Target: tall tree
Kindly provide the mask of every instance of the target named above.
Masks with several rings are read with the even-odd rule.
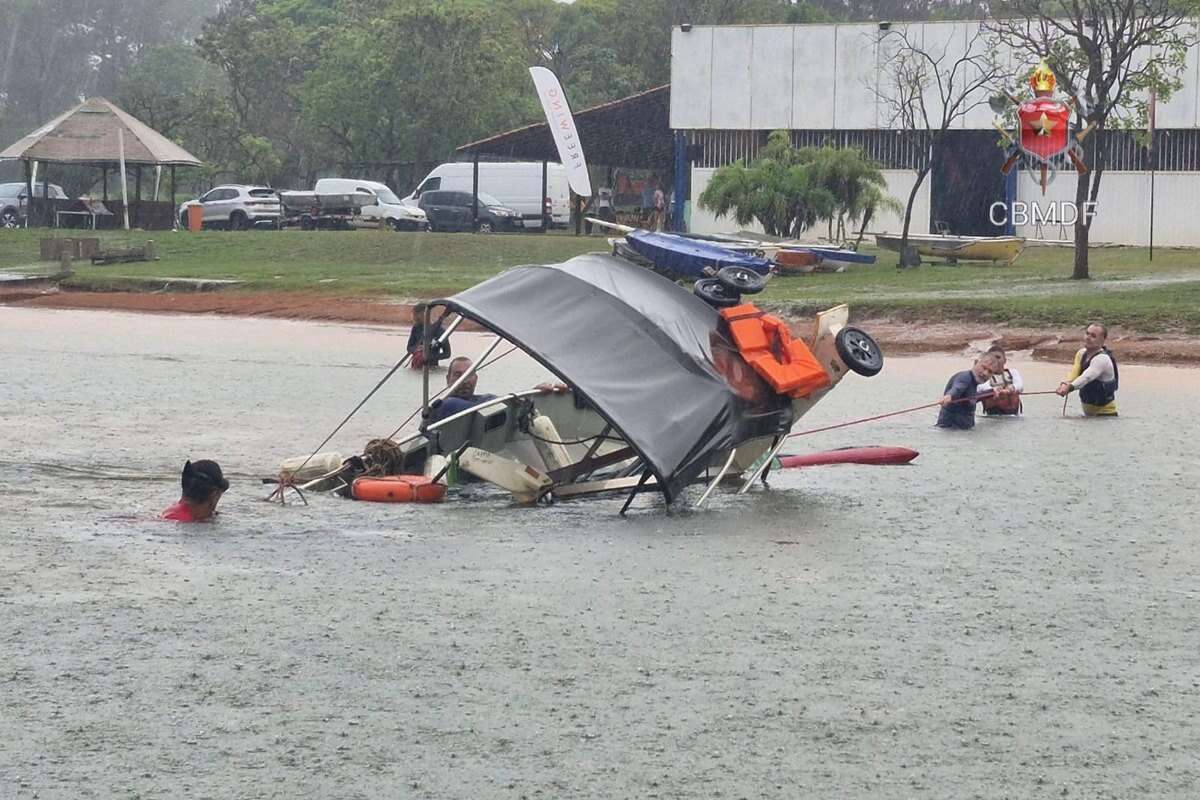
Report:
[[[884,54],[877,97],[890,118],[890,126],[910,133],[915,157],[915,178],[905,206],[901,242],[900,266],[910,266],[907,245],[913,209],[920,187],[940,156],[947,132],[974,108],[986,102],[989,90],[999,82],[1003,73],[986,38],[974,36],[960,53],[950,42],[924,42],[919,29],[895,26],[880,33],[880,48]]]
[[[995,9],[997,17],[986,25],[999,41],[1032,65],[1043,57],[1055,74],[1060,89],[1080,103],[1084,120],[1094,129],[1085,142],[1087,170],[1077,175],[1075,201],[1080,212],[1074,226],[1074,262],[1072,279],[1088,279],[1090,230],[1094,217],[1081,211],[1097,201],[1109,154],[1105,145],[1106,131],[1116,127],[1145,127],[1147,92],[1154,92],[1163,100],[1181,85],[1179,78],[1188,49],[1197,42],[1193,20],[1200,12],[1200,3],[1193,0],[998,0]]]
[[[319,130],[347,161],[410,161],[422,166],[450,155],[454,147],[482,134],[533,118],[537,110],[522,55],[513,45],[516,36],[502,12],[455,0],[390,0],[382,13],[365,23],[352,18],[333,30],[302,90],[304,123],[311,129]]]

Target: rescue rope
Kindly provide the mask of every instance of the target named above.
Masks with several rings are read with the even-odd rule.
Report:
[[[300,472],[325,446],[398,370],[411,361],[412,353],[406,353],[383,377],[352,410],[305,459],[298,468],[290,472],[292,476]],[[299,491],[292,477],[281,475],[276,488],[265,500],[270,501],[277,497],[282,505],[285,501],[285,493],[287,489],[295,489],[307,505],[307,501]],[[369,445],[378,442],[389,441],[420,412],[420,407],[384,440],[373,440]],[[514,351],[518,348],[514,346],[500,355],[485,362],[475,369],[476,373]],[[439,397],[446,389],[434,396]]]
[[[827,426],[787,434],[786,438],[790,438],[832,430],[901,415],[940,406],[942,401],[933,402],[882,414]],[[990,391],[977,395],[952,401],[951,404],[974,402],[994,396]],[[1052,394],[1056,394],[1055,390],[1050,391],[1028,392],[1021,393],[1021,397]]]

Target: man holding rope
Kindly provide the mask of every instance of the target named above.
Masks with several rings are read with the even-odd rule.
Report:
[[[1076,352],[1071,372],[1059,385],[1055,394],[1065,397],[1072,391],[1079,390],[1082,409],[1085,416],[1117,416],[1115,397],[1119,384],[1119,373],[1115,357],[1106,346],[1107,327],[1095,321],[1085,328],[1085,346]]]
[[[975,424],[975,404],[979,400],[977,389],[980,384],[988,383],[993,374],[994,359],[989,354],[975,360],[971,369],[962,371],[951,376],[945,388],[936,425],[941,428],[964,430],[972,429]]]

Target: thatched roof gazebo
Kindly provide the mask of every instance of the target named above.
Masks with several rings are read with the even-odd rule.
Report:
[[[0,160],[20,160],[24,162],[26,181],[31,202],[29,215],[33,216],[33,163],[78,165],[100,168],[104,175],[104,201],[108,200],[108,170],[119,171],[124,179],[126,167],[133,167],[136,182],[135,197],[137,222],[145,222],[141,199],[141,168],[148,166],[170,168],[170,186],[172,202],[154,205],[168,205],[166,219],[174,223],[175,168],[200,166],[202,162],[187,151],[104,98],[94,97],[67,111],[0,152]],[[46,199],[48,179],[43,169],[43,190],[40,203],[42,223],[51,224],[52,202]],[[151,208],[151,218],[160,223],[161,209]],[[126,204],[122,179],[122,205]]]

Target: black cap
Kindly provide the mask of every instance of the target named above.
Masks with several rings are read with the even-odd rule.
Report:
[[[222,491],[228,491],[229,483],[224,477],[219,464],[212,460],[202,459],[194,462],[190,461],[186,462],[183,471],[182,481],[186,492],[189,483],[203,482]]]

